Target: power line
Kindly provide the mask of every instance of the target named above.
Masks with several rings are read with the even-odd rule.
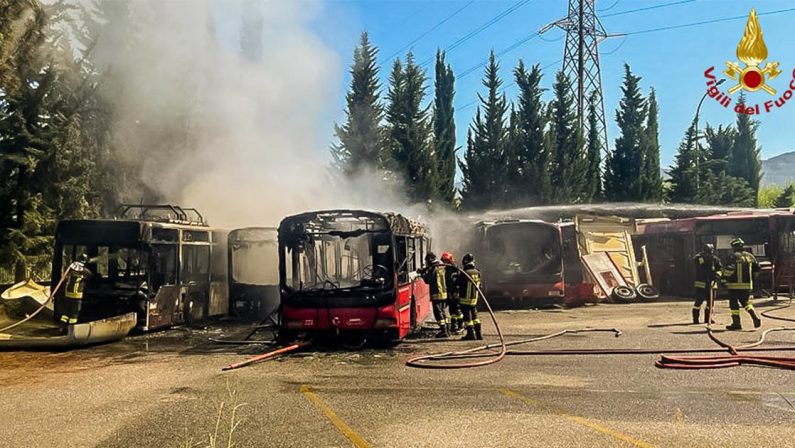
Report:
[[[613,13],[607,14],[601,14],[599,18],[613,17],[628,14],[645,11],[668,7],[673,6],[695,2],[697,0],[681,0],[677,1],[661,4],[640,8],[629,10],[621,11]]]
[[[444,49],[448,52],[458,47],[464,43],[487,29],[523,6],[534,0],[520,0],[499,14],[480,26],[461,37]],[[421,63],[420,66],[426,66],[433,60],[432,56]]]
[[[602,8],[597,8],[597,11],[600,12],[604,11],[608,11],[614,8],[620,1],[621,0],[616,0],[612,5],[606,8],[600,9]]]
[[[480,101],[478,98],[462,106],[456,108],[457,111],[465,110]],[[541,67],[542,72],[548,68],[558,64],[563,60],[561,59]],[[507,89],[516,85],[516,81],[513,81],[508,84],[504,86],[501,93],[505,93]]]
[[[388,61],[400,54],[405,50],[409,48],[429,34],[434,31],[453,18],[461,12],[470,6],[475,3],[475,0],[471,0],[463,6],[452,13],[440,21],[424,32],[416,38],[391,54],[385,59]]]
[[[662,31],[667,31],[671,30],[698,26],[728,21],[743,19],[747,19],[748,16],[745,14],[736,16],[713,19],[695,22],[683,24],[660,27],[643,30],[632,31],[623,34],[628,36],[631,35],[643,34]],[[795,8],[784,9],[758,13],[757,16],[762,16],[771,15],[795,11]]]

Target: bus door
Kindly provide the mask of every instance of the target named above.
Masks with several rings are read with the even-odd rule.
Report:
[[[211,253],[208,231],[191,231],[183,231],[182,256],[180,274],[180,303],[183,316],[182,322],[189,323],[201,320],[209,315],[210,307],[210,277]]]
[[[148,294],[149,298],[146,305],[146,318],[144,324],[144,331],[172,325],[181,322],[180,289],[177,279],[178,241],[173,243],[155,243],[150,246],[150,285]]]

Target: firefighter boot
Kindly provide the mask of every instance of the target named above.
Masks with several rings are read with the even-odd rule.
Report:
[[[761,325],[761,320],[757,315],[753,309],[749,310],[748,311],[748,312],[753,322],[754,329],[755,328],[759,328]]]
[[[694,324],[699,324],[700,308],[693,308],[692,311],[692,323]]]
[[[733,331],[742,330],[741,320],[739,315],[732,314],[734,315],[731,316],[732,320],[732,324],[727,326],[726,325],[726,330]]]
[[[704,314],[704,321],[705,323],[709,322],[710,324],[714,324],[716,323],[714,319],[711,318],[711,310],[708,308],[706,308]]]
[[[448,338],[450,334],[449,333],[448,329],[447,324],[442,324],[440,330],[435,336],[437,338]]]
[[[481,325],[480,323],[476,323],[474,328],[476,340],[483,340],[482,334],[481,331]]]
[[[466,335],[460,340],[476,340],[476,338],[475,331],[473,326],[467,326],[466,329]]]

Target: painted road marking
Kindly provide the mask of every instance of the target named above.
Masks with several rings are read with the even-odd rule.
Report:
[[[638,448],[654,448],[654,445],[636,439],[628,435],[603,426],[591,420],[571,414],[565,411],[550,406],[542,402],[525,396],[509,389],[502,388],[498,390],[504,395],[508,397],[518,399],[529,405],[542,408],[554,414],[564,417],[569,420],[622,441]]]
[[[310,386],[306,385],[301,385],[299,391],[313,404],[324,413],[327,417],[345,437],[349,439],[356,448],[371,448],[372,445],[355,432],[352,428],[336,415],[336,413],[328,406],[320,400]]]

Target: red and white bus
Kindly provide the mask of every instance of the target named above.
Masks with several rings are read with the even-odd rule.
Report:
[[[795,215],[782,211],[763,211],[751,213],[731,213],[711,216],[646,223],[634,238],[636,247],[646,245],[652,274],[663,293],[689,297],[692,293],[694,274],[693,258],[706,242],[715,245],[717,253],[725,265],[729,262],[732,251],[729,242],[738,236],[744,240],[747,250],[756,256],[763,268],[758,279],[757,293],[769,293],[777,290],[790,281],[795,253],[795,239],[792,232],[795,227]]]
[[[381,213],[358,210],[331,210],[304,213],[283,219],[278,230],[281,309],[280,318],[281,338],[288,340],[304,335],[312,337],[340,337],[343,342],[362,342],[372,337],[395,341],[404,338],[427,318],[431,311],[429,288],[416,273],[422,266],[425,255],[430,248],[430,234],[427,225],[394,213]]]

